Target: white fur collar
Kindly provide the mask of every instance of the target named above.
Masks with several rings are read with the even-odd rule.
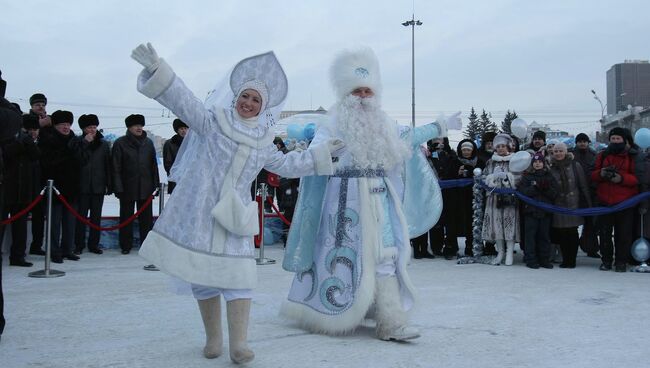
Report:
[[[505,156],[501,156],[495,153],[494,153],[491,158],[493,161],[502,162],[507,162],[512,158],[513,154],[511,152],[509,155]]]

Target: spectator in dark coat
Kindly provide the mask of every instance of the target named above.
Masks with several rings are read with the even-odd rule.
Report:
[[[539,151],[545,149],[546,141],[546,134],[544,131],[538,130],[533,133],[533,134],[531,143],[524,148],[528,151],[533,155]]]
[[[27,115],[31,116],[37,121],[37,125],[32,127],[29,131],[37,144],[41,137],[40,129],[46,127],[52,127],[51,117],[46,112],[47,99],[45,95],[41,93],[35,93],[30,98],[30,109]],[[44,236],[44,213],[46,206],[46,201],[42,201],[34,207],[31,212],[31,225],[32,241],[29,253],[33,255],[45,255],[45,251],[42,249]],[[34,185],[39,192],[46,185],[42,175],[42,171],[40,162],[33,166],[33,171]],[[53,130],[49,129],[44,129],[43,136],[48,134]]]
[[[159,178],[155,148],[152,141],[148,138],[146,133],[143,129],[145,122],[144,116],[137,114],[132,114],[125,119],[127,130],[126,134],[115,141],[112,149],[113,189],[120,202],[120,223],[124,222],[134,214],[134,205],[139,211],[143,206],[149,197],[159,185]],[[142,242],[152,227],[153,219],[152,209],[149,205],[140,215],[138,219],[139,225],[140,241]],[[119,232],[119,238],[122,254],[129,254],[133,246],[133,226],[130,224],[121,228]]]
[[[101,131],[96,130],[99,123],[98,117],[93,114],[81,115],[78,121],[79,125],[83,132],[82,136],[76,137],[73,143],[78,154],[81,164],[80,183],[78,203],[78,212],[85,217],[89,217],[91,222],[97,226],[101,225],[101,217],[104,200],[104,196],[112,193],[111,166],[110,148],[109,144],[104,138]],[[86,231],[87,225],[78,220],[75,235],[75,254],[81,254],[86,245]],[[99,244],[100,240],[100,231],[90,227],[87,245],[90,252],[101,255],[103,252]]]
[[[595,161],[594,169],[590,178],[597,183],[597,194],[599,202],[604,205],[609,206],[619,203],[638,194],[638,181],[635,170],[635,158],[629,154],[627,133],[624,129],[617,127],[609,131],[609,144],[606,150],[598,154]],[[626,272],[630,252],[630,248],[634,238],[634,228],[635,208],[629,208],[612,214],[599,216],[598,220],[601,238],[600,250],[602,263],[600,269],[604,271],[611,270],[613,261],[617,272]],[[614,230],[615,240],[612,244],[612,228]]]
[[[2,157],[3,149],[4,145],[11,142],[20,129],[21,123],[20,112],[8,101],[4,98],[6,89],[6,82],[1,77],[1,71],[0,73],[0,212],[3,211],[2,185],[3,181],[3,171],[4,167]],[[2,335],[5,326],[4,309],[4,299],[2,289],[2,255],[0,251],[0,336]]]
[[[528,238],[525,243],[524,260],[527,267],[534,269],[542,268],[552,269],[553,265],[550,261],[551,254],[550,233],[552,214],[544,211],[534,206],[524,203],[523,208],[523,215],[526,229],[525,233]],[[523,176],[518,186],[518,190],[523,194],[537,201],[547,203],[553,203],[558,192],[558,188],[557,183],[549,171],[546,167],[545,157],[542,152],[536,152],[532,159],[532,165]]]
[[[41,129],[39,144],[41,152],[41,161],[43,180],[54,179],[54,185],[72,206],[76,208],[76,202],[79,190],[80,163],[78,157],[78,153],[74,151],[73,142],[75,135],[71,128],[73,121],[73,114],[68,111],[59,110],[52,114],[52,121],[53,127],[46,127]],[[51,244],[51,257],[53,262],[62,264],[63,258],[76,261],[79,257],[73,254],[73,250],[75,219],[73,215],[67,210],[59,199],[55,198],[52,209]]]
[[[170,139],[165,142],[163,146],[163,165],[169,179],[171,170],[183,140],[187,133],[189,128],[186,124],[179,119],[175,119],[173,122],[173,128],[176,134]],[[173,190],[177,183],[168,180],[168,194],[172,194]]]
[[[484,133],[481,137],[481,145],[478,150],[478,156],[483,162],[487,162],[492,157],[493,153],[493,141],[497,134],[498,133],[489,131]]]
[[[465,243],[464,256],[473,256],[473,231],[472,227],[473,217],[473,185],[470,185],[456,189],[456,203],[452,206],[456,209],[453,212],[454,216],[451,221],[457,224],[456,229],[456,236],[465,236]],[[450,178],[455,179],[470,179],[474,178],[474,169],[478,168],[483,169],[486,163],[478,157],[478,150],[475,143],[469,139],[464,139],[459,142],[456,152],[457,154],[456,158],[452,163],[450,173]]]
[[[560,207],[571,209],[579,209],[582,203],[586,203],[586,207],[591,207],[591,198],[587,182],[581,165],[573,159],[573,155],[567,151],[567,146],[561,142],[554,146],[551,161],[551,173],[558,185],[558,192],[554,204]],[[564,268],[575,268],[577,252],[579,244],[578,227],[585,223],[582,217],[563,214],[558,213],[554,213],[552,222],[553,234],[557,237],[553,241],[560,245],[563,260],[559,267]]]
[[[593,149],[589,147],[590,139],[587,134],[581,133],[576,136],[575,140],[576,146],[572,151],[575,161],[580,164],[585,174],[585,178],[590,178],[594,167],[595,159],[597,154]],[[580,239],[580,247],[589,257],[596,258],[600,258],[598,239],[596,235],[596,230],[594,227],[595,217],[585,217],[582,232]],[[588,179],[592,203],[597,203],[596,194],[596,183]],[[587,207],[585,202],[582,207]]]
[[[39,150],[31,136],[26,131],[20,131],[17,137],[3,147],[3,153],[5,165],[5,172],[3,189],[4,193],[4,210],[1,218],[6,218],[15,215],[28,206],[37,196],[33,182],[33,164],[39,162]],[[22,216],[11,224],[12,241],[10,255],[10,265],[16,266],[31,267],[32,263],[26,261],[25,257],[27,238],[27,216]],[[23,115],[23,125],[38,124],[38,120],[34,116]],[[0,244],[4,236],[4,226],[0,230]]]

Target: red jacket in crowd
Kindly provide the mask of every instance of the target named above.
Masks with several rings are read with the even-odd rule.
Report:
[[[595,166],[590,178],[597,183],[597,194],[599,201],[606,205],[614,205],[632,197],[638,194],[638,181],[635,173],[634,158],[629,155],[627,151],[619,154],[610,153],[605,156],[604,161],[602,157],[605,151],[598,154],[595,160]],[[618,183],[614,183],[606,179],[601,176],[601,168],[612,167],[616,168],[617,173],[622,177],[622,181]]]

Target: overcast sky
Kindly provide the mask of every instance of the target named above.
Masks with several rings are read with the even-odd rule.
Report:
[[[290,91],[285,109],[296,110],[330,106],[334,101],[326,73],[335,53],[342,48],[368,44],[379,56],[384,84],[384,108],[395,118],[407,124],[410,120],[411,90],[411,29],[400,25],[412,14],[413,2],[392,0],[266,1],[31,1],[1,0],[0,67],[8,83],[7,96],[27,111],[29,95],[43,91],[49,99],[48,112],[64,107],[75,114],[98,113],[102,127],[123,134],[123,118],[130,113],[144,113],[149,126],[162,135],[171,135],[171,118],[163,117],[161,106],[136,92],[135,83],[140,66],[130,58],[130,51],[140,43],[150,41],[199,98],[203,98],[231,66],[244,57],[274,49],[288,76]],[[520,1],[508,0],[443,0],[439,1],[415,1],[415,17],[425,23],[415,31],[416,101],[418,123],[433,119],[440,112],[462,111],[465,118],[471,107],[489,110],[496,121],[501,121],[506,109],[515,109],[525,120],[546,123],[571,132],[594,131],[601,109],[589,91],[594,88],[606,102],[605,73],[614,64],[627,59],[650,59],[648,46],[650,2],[641,0],[598,1],[576,0]]]

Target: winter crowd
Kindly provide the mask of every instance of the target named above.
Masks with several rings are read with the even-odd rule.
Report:
[[[58,110],[49,115],[46,110],[47,97],[37,92],[29,99],[30,109],[24,115],[17,104],[9,104],[7,108],[22,120],[19,133],[1,144],[4,163],[4,179],[1,192],[4,197],[3,220],[16,215],[34,201],[50,179],[54,180],[54,186],[74,209],[93,224],[100,226],[104,196],[114,194],[120,201],[120,225],[134,214],[134,208],[143,209],[138,218],[140,239],[144,239],[153,225],[152,207],[146,202],[159,185],[159,174],[154,144],[143,129],[145,122],[145,117],[136,113],[125,118],[126,133],[111,145],[104,137],[98,128],[100,121],[95,114],[83,114],[76,119],[82,134],[77,136],[70,128],[76,122],[70,111]],[[97,254],[103,253],[100,243],[100,231],[92,228],[80,221],[66,208],[56,195],[53,199],[51,229],[51,261],[59,264],[65,260],[78,261],[84,249]],[[25,259],[27,249],[28,216],[24,215],[11,223],[10,265],[28,267],[33,265]],[[33,255],[46,255],[43,247],[45,212],[47,208],[46,201],[42,199],[31,211],[31,242],[28,252]],[[165,169],[169,171],[188,128],[181,120],[177,119],[172,123],[176,134],[164,144],[163,159]],[[119,229],[119,244],[123,254],[129,254],[133,246],[133,224],[129,223]],[[4,225],[0,230],[0,242],[4,237]],[[173,191],[174,183],[169,184],[168,193]]]
[[[574,148],[569,150],[566,144],[553,139],[547,141],[544,131],[535,132],[529,145],[521,147],[515,137],[502,133],[486,132],[482,137],[480,149],[471,139],[462,140],[455,151],[451,149],[447,138],[429,141],[426,153],[430,164],[437,172],[441,180],[467,178],[473,178],[475,168],[481,169],[484,182],[490,188],[512,188],[537,201],[569,209],[615,205],[649,189],[650,183],[647,155],[635,144],[631,131],[618,127],[610,130],[608,146],[604,151],[597,153],[590,147],[590,138],[584,133],[576,135]],[[486,189],[481,237],[485,242],[484,255],[496,255],[492,264],[512,265],[515,243],[519,243],[526,266],[530,268],[554,268],[552,263],[557,262],[561,268],[575,268],[578,249],[582,249],[588,256],[601,259],[600,270],[607,271],[626,272],[628,264],[636,264],[630,253],[630,247],[639,234],[640,217],[647,211],[647,203],[613,213],[594,217],[582,217],[550,212],[517,200],[514,194],[499,194]],[[472,201],[474,197],[472,186],[442,190],[444,205],[440,221],[426,234],[411,240],[415,258],[433,258],[437,255],[449,260],[460,256],[457,237],[465,237],[464,256],[474,256],[472,226],[475,219]],[[510,170],[510,160],[520,148],[531,153],[531,165],[523,173]]]

